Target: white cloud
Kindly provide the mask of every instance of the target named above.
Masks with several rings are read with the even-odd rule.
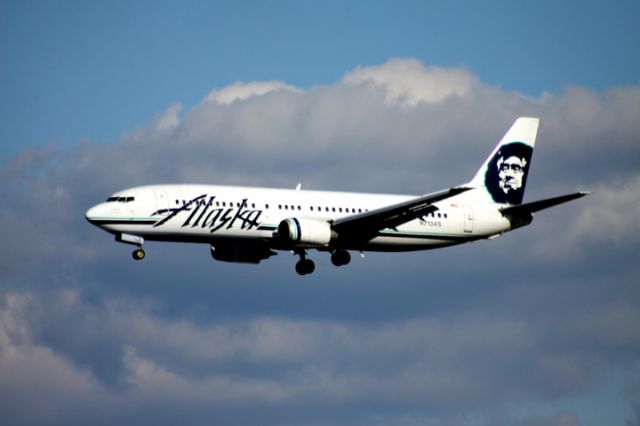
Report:
[[[228,105],[238,101],[246,100],[252,97],[262,96],[275,91],[286,91],[294,93],[302,93],[302,90],[281,81],[275,81],[259,82],[255,81],[250,83],[241,82],[237,82],[231,85],[218,90],[213,90],[205,97],[204,102],[213,102],[224,105]]]
[[[594,189],[591,202],[586,204],[577,218],[573,230],[573,238],[579,241],[583,240],[619,246],[623,244],[636,244],[640,237],[640,174],[623,184],[612,186],[603,186]]]
[[[167,132],[173,130],[178,127],[180,123],[179,114],[183,108],[180,103],[176,103],[168,108],[159,118],[154,121],[155,128],[161,132]]]
[[[471,91],[478,82],[476,77],[468,71],[461,69],[445,68],[432,66],[426,68],[420,61],[413,59],[392,59],[382,65],[370,67],[360,67],[346,74],[343,80],[346,84],[364,84],[383,89],[386,93],[385,101],[390,104],[395,104],[413,107],[421,102],[430,103],[438,103],[451,96],[463,96]]]

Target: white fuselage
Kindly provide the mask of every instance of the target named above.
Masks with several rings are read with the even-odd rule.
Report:
[[[443,247],[486,238],[492,239],[510,230],[529,225],[535,212],[585,196],[589,192],[579,192],[523,204],[524,191],[539,123],[538,118],[520,117],[513,124],[468,183],[420,196],[317,191],[204,185],[163,185],[136,187],[119,192],[87,211],[86,218],[93,224],[115,235],[118,241],[138,245],[132,256],[138,261],[146,257],[142,246],[145,240],[208,243],[214,259],[227,262],[258,263],[276,254],[273,250],[291,250],[301,257],[295,270],[301,275],[313,273],[314,262],[306,257],[308,248],[331,252],[331,262],[338,267],[350,262],[350,251],[409,251]]]
[[[150,240],[212,243],[227,240],[248,240],[273,241],[273,248],[280,248],[274,235],[279,223],[287,218],[312,219],[330,222],[344,217],[357,215],[415,198],[411,196],[358,193],[199,185],[165,185],[137,187],[121,191],[109,197],[109,201],[96,205],[87,212],[87,219],[92,223],[115,235],[122,234],[137,236]],[[510,223],[493,204],[469,202],[467,194],[461,194],[436,204],[436,211],[391,229],[383,229],[363,245],[338,247],[347,250],[400,251],[419,250],[446,246],[498,235],[510,229]],[[332,243],[325,247],[331,249]]]

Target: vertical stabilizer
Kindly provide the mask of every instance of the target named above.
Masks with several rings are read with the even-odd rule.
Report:
[[[522,117],[517,119],[480,168],[472,180],[467,185],[478,190],[477,195],[495,203],[516,205],[522,203],[527,178],[539,123],[539,118]]]

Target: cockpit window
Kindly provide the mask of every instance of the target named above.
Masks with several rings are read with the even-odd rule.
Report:
[[[107,202],[119,202],[126,203],[135,201],[135,197],[129,196],[125,197],[121,196],[112,196],[107,199]]]

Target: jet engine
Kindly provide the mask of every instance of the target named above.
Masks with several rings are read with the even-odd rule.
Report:
[[[269,258],[269,257],[277,254],[268,247],[268,246],[255,244],[225,243],[217,242],[210,245],[211,251],[211,255],[215,260],[234,263],[245,263],[258,264],[262,260]]]
[[[330,242],[332,238],[332,232],[331,225],[327,222],[322,220],[306,219],[290,218],[282,221],[279,225],[277,231],[278,239],[286,245],[293,247],[303,247],[307,248],[316,247],[326,247]]]

